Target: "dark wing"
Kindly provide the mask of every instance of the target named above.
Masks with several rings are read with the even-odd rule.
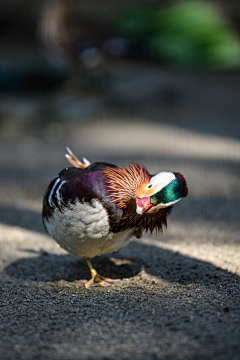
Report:
[[[106,167],[115,168],[117,168],[117,166],[112,164],[110,164],[103,162],[96,162],[85,168],[85,169],[73,167],[66,168],[61,171],[58,175],[61,179],[62,180],[66,180],[68,181],[74,179],[74,178],[84,174],[86,173],[95,172],[99,172],[103,171]]]
[[[69,203],[74,203],[77,201],[91,203],[94,198],[100,201],[108,213],[110,226],[110,231],[116,232],[119,231],[119,224],[121,221],[123,215],[123,211],[110,201],[113,200],[108,197],[109,193],[105,181],[105,176],[102,171],[107,167],[117,167],[114,165],[101,162],[97,162],[84,169],[72,167],[70,168],[66,168],[60,172],[56,178],[51,182],[45,194],[43,202],[43,209],[42,216],[47,219],[53,215],[54,209],[56,209],[63,212]]]

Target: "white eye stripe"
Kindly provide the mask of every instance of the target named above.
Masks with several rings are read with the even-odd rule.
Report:
[[[153,185],[155,186],[155,193],[158,192],[168,185],[168,184],[176,178],[175,174],[171,172],[161,172],[153,176],[152,177],[148,186]]]

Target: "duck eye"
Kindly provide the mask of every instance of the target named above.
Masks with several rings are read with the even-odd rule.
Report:
[[[152,185],[153,184],[148,185],[148,189],[149,189],[153,186]]]

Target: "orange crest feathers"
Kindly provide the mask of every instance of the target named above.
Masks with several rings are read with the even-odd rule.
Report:
[[[129,167],[123,168],[107,168],[103,171],[107,179],[106,180],[107,186],[111,193],[112,194],[108,196],[114,198],[112,201],[121,208],[125,208],[132,199],[136,199],[136,190],[143,184],[147,184],[150,180],[151,177],[149,173],[146,168],[139,164],[131,163]]]

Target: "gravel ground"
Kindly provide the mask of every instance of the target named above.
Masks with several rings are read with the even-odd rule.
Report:
[[[119,97],[120,88],[127,114],[132,106],[136,114],[111,116],[108,103],[99,98],[75,99],[51,95],[51,99],[35,97],[4,97],[1,101],[0,186],[0,359],[118,359],[224,359],[238,360],[240,356],[240,241],[239,233],[240,159],[239,89],[233,84],[239,84],[239,79],[213,75],[204,86],[203,78],[190,77],[176,80],[181,94],[188,89],[185,100],[175,102],[173,107],[147,97],[145,107],[141,103],[141,95],[136,91],[133,105],[131,96],[126,100],[125,83],[119,82],[112,93],[111,103],[115,103],[114,96]],[[168,220],[168,228],[161,234],[147,234],[116,253],[93,259],[93,263],[101,275],[122,279],[121,284],[106,288],[84,289],[84,281],[89,278],[89,271],[84,261],[67,253],[45,234],[40,217],[42,196],[49,182],[67,164],[64,158],[66,144],[78,155],[87,157],[90,161],[103,160],[126,166],[129,161],[141,162],[152,172],[163,170],[180,171],[185,175],[189,186],[189,196],[176,205]],[[132,78],[132,87],[140,85]],[[153,87],[156,93],[156,82]]]

